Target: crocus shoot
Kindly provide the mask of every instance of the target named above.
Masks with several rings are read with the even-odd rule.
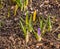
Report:
[[[42,38],[41,33],[40,26],[37,30],[37,32],[35,32],[34,28],[33,31],[34,35],[37,40],[37,41],[41,41]]]
[[[16,3],[14,11],[14,16],[16,16],[16,13],[18,9],[18,5]]]
[[[26,12],[26,17],[24,26],[23,23],[21,20],[23,20],[23,18],[21,18],[20,22],[20,26],[23,32],[26,42],[27,44],[29,40],[30,31],[31,33],[33,29],[32,22],[32,17],[31,15],[29,21],[28,18],[28,12]]]
[[[52,27],[50,16],[49,17],[48,15],[47,20],[48,31],[51,31]]]

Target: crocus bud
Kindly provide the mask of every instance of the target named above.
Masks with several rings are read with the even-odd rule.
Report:
[[[39,27],[38,30],[38,34],[40,37],[41,32]]]
[[[39,27],[38,30],[38,41],[41,41],[41,32]]]

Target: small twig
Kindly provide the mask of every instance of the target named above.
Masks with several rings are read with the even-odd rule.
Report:
[[[56,32],[60,27],[60,25],[56,28],[58,29],[55,29],[52,33]]]

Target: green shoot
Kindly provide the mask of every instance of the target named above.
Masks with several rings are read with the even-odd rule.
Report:
[[[40,23],[41,34],[44,35],[46,31],[46,21],[45,23],[46,20],[41,16],[42,19],[39,19]]]
[[[38,20],[40,21],[40,27],[38,28],[38,33],[34,32],[35,36],[37,38],[38,41],[41,41],[42,37],[43,37],[47,30],[47,28],[46,28],[48,26],[48,28],[49,30],[48,31],[50,31],[51,28],[50,27],[51,27],[51,21],[50,21],[50,17],[48,17],[48,19],[46,20],[43,17],[40,17],[41,19]],[[47,22],[46,21],[47,21]],[[48,25],[47,25],[48,24]]]
[[[20,21],[22,29],[23,30],[26,42],[27,44],[29,40],[29,31],[27,30],[26,29],[23,25],[21,21]]]
[[[43,20],[40,20],[40,26],[42,32],[43,29]]]
[[[18,7],[18,5],[15,5],[14,14],[15,17]]]
[[[26,18],[24,22],[24,19],[20,17],[20,18],[24,23],[25,21],[25,25],[23,25],[23,24],[20,20],[20,25],[25,35],[26,42],[28,42],[29,38],[30,31],[31,33],[33,31],[32,20],[32,15],[31,15],[29,20],[28,16],[28,12],[26,12]]]
[[[15,0],[17,4],[21,9],[22,6],[22,0]]]
[[[28,3],[28,0],[15,0],[16,4],[17,2],[18,7],[20,7],[21,11],[25,11],[27,7]]]
[[[26,27],[28,27],[30,33],[31,32],[32,32],[33,29],[32,24],[32,15],[31,15],[29,20],[28,15],[28,11],[26,14]]]
[[[26,13],[26,24],[27,26],[29,22],[27,21],[29,20],[28,17],[28,10]]]
[[[33,31],[34,35],[37,40],[37,41],[41,41],[42,37],[38,35],[35,31]]]
[[[22,29],[24,33],[24,37],[26,37],[26,29],[24,25],[23,25],[21,21],[20,20],[20,24]]]
[[[50,16],[48,16],[47,21],[48,31],[51,31],[52,27],[51,25],[51,21]]]
[[[30,33],[28,29],[30,28],[27,29],[27,27],[23,25],[21,21],[20,20],[21,27],[24,33],[24,36],[27,44],[29,40],[29,35]]]
[[[24,0],[15,0],[16,4],[17,2],[18,8],[19,6],[22,12],[23,9],[23,2],[22,1]]]
[[[25,21],[20,15],[20,20],[25,23]]]
[[[28,0],[24,0],[24,12],[27,8],[28,4]]]
[[[10,8],[8,8],[8,17],[10,17]]]
[[[33,31],[32,20],[32,16],[31,14],[29,21],[29,31],[32,32]]]
[[[46,32],[46,23],[43,27],[42,34],[43,37]]]

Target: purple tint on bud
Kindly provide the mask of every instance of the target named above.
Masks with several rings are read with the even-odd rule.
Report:
[[[38,34],[40,37],[41,32],[39,27],[38,30]]]

